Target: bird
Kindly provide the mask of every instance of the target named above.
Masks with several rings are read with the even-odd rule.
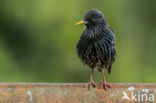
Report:
[[[107,70],[110,75],[111,71],[112,65],[114,63],[116,55],[115,44],[115,36],[114,32],[110,26],[108,24],[102,12],[96,9],[90,9],[85,15],[83,20],[81,21],[76,23],[75,25],[85,24],[86,28],[85,29],[82,33],[78,42],[76,46],[76,51],[78,55],[78,56],[84,64],[88,65],[91,69],[90,82],[89,80],[88,87],[89,91],[93,85],[93,87],[98,87],[96,83],[93,80],[93,73],[95,69],[102,73],[102,80],[99,87],[105,90],[107,90],[107,88],[111,88],[111,86],[110,85],[106,83],[104,72],[104,70]]]

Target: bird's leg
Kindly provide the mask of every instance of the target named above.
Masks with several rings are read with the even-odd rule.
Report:
[[[105,80],[104,69],[102,69],[102,75],[103,79],[100,83],[102,88],[103,86],[104,90],[107,90],[107,88],[111,88],[110,85],[107,84]]]
[[[97,86],[92,79],[93,73],[94,70],[92,68],[90,79],[88,86],[88,90],[90,90],[91,86],[96,87],[97,87]]]

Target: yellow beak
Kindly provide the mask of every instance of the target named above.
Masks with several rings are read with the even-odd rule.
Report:
[[[84,23],[83,19],[82,21],[77,22],[75,25],[85,24]]]

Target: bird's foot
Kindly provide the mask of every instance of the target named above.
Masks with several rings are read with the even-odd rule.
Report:
[[[97,86],[94,82],[95,81],[91,80],[90,81],[88,84],[88,90],[92,89],[91,88],[92,85],[95,89]]]
[[[111,88],[112,87],[105,82],[106,81],[101,81],[100,83],[100,87],[104,89],[106,92],[107,90],[107,88]]]

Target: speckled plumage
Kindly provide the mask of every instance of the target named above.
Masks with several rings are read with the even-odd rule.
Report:
[[[76,47],[77,53],[78,55],[81,59],[83,63],[88,65],[91,69],[95,69],[96,67],[100,72],[101,70],[102,69],[107,69],[109,74],[111,71],[111,67],[113,62],[114,62],[116,54],[115,47],[115,38],[113,30],[109,27],[104,17],[103,13],[94,9],[90,9],[86,14],[84,18],[84,21],[86,21],[85,26],[86,24],[86,28],[82,34],[78,43]]]

